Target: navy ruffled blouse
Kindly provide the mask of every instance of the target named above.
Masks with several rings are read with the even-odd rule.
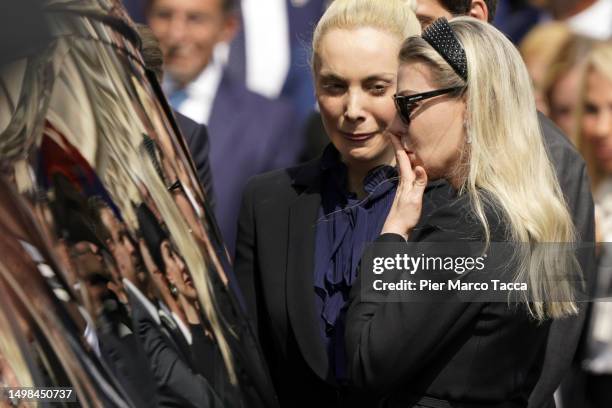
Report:
[[[316,227],[314,286],[317,314],[320,318],[320,330],[335,377],[341,383],[346,382],[346,356],[344,348],[344,328],[348,297],[351,287],[357,276],[360,259],[366,245],[378,237],[395,196],[398,174],[395,168],[390,166],[380,166],[370,171],[364,180],[364,189],[367,194],[365,199],[358,199],[355,193],[347,192],[347,169],[345,164],[341,162],[339,152],[330,144],[323,153],[321,164],[322,176],[322,202]]]

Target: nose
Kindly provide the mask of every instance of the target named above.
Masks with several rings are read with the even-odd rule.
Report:
[[[602,110],[597,120],[595,131],[595,135],[599,138],[605,138],[612,137],[612,108]]]
[[[124,236],[124,240],[126,248],[127,249],[129,254],[131,255],[135,254],[136,250],[136,249],[132,242],[129,238],[125,237]]]
[[[183,16],[174,14],[171,18],[168,25],[167,37],[169,41],[172,45],[179,45],[184,41],[187,30],[186,23],[186,18]]]
[[[349,91],[347,95],[347,100],[344,115],[346,119],[352,122],[356,122],[365,119],[365,113],[363,107],[364,100],[362,93],[358,91]]]
[[[405,135],[407,131],[407,126],[401,118],[397,112],[396,113],[393,119],[388,126],[387,131],[390,133],[399,137],[405,136]]]

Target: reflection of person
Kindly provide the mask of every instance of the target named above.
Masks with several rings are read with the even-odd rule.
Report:
[[[155,306],[136,290],[128,290],[132,307],[132,318],[134,322],[134,328],[145,351],[158,387],[160,406],[203,407],[222,407],[221,402],[207,380],[193,371],[185,359],[180,353],[178,347],[172,340],[172,336],[164,332],[164,327]]]
[[[295,168],[271,173],[254,178],[246,189],[240,218],[235,270],[259,333],[283,406],[334,406],[340,404],[367,406],[368,402],[347,389],[343,342],[344,303],[356,274],[361,247],[378,234],[393,198],[394,184],[387,182],[374,189],[392,173],[393,152],[383,131],[396,114],[392,99],[398,65],[397,56],[403,38],[420,31],[414,14],[403,0],[335,0],[316,26],[313,44],[313,67],[318,101],[327,133],[331,141],[322,158]]]
[[[551,320],[577,314],[574,289],[567,279],[573,278],[575,256],[572,251],[551,254],[538,249],[538,244],[573,242],[575,238],[572,221],[541,137],[535,104],[527,71],[518,52],[503,34],[489,25],[472,18],[461,17],[448,23],[445,19],[437,20],[419,36],[407,38],[401,48],[396,101],[398,114],[389,128],[400,173],[400,180],[395,198],[377,242],[439,242],[443,243],[482,242],[471,251],[460,255],[477,257],[489,242],[531,243],[533,251],[518,251],[512,262],[490,250],[486,267],[486,279],[499,279],[510,267],[511,277],[518,282],[528,282],[528,292],[518,303],[500,302],[484,303],[477,290],[463,292],[460,301],[450,292],[445,299],[396,302],[373,301],[365,296],[374,293],[372,286],[356,283],[351,293],[346,326],[346,343],[350,374],[354,382],[384,396],[387,406],[427,405],[427,400],[449,405],[526,406],[542,365]],[[461,277],[461,282],[477,282],[472,273]],[[449,271],[443,280],[456,278],[455,271]],[[436,180],[445,182],[427,186],[427,182]],[[453,250],[446,245],[436,253]],[[528,164],[517,168],[516,162]]]
[[[216,44],[231,40],[237,29],[236,0],[149,0],[147,7],[147,22],[160,41],[165,63],[164,88],[174,109],[184,114],[199,123],[207,124],[210,138],[210,162],[215,192],[215,213],[223,237],[232,255],[236,234],[236,224],[242,191],[249,177],[262,172],[295,163],[300,150],[301,135],[295,130],[295,115],[290,104],[284,101],[267,99],[248,90],[241,80],[234,79],[226,70],[223,63],[213,51]],[[192,151],[196,162],[201,153]]]
[[[169,238],[162,228],[158,226],[152,213],[146,206],[141,205],[137,211],[141,231],[146,248],[147,253],[153,263],[144,262],[152,275],[156,275],[157,271],[161,272],[167,284],[172,286],[173,291],[182,312],[180,320],[185,320],[184,323],[195,324],[200,323],[199,309],[197,294],[188,271],[183,261],[178,253],[174,250]],[[165,291],[164,287],[159,289]]]
[[[133,327],[146,356],[156,383],[159,402],[161,406],[191,406],[195,407],[210,406],[221,406],[220,400],[206,379],[194,372],[191,364],[190,335],[187,331],[187,339],[181,326],[180,318],[159,300],[152,297],[149,291],[144,291],[147,287],[140,285],[141,279],[134,281],[124,278],[123,282],[130,302]],[[142,255],[146,266],[150,268],[149,261],[151,255],[147,246],[141,246]],[[141,233],[146,237],[150,236],[150,223],[145,226],[140,225]],[[139,224],[142,224],[142,204],[137,211]],[[144,279],[155,284],[155,275]],[[149,210],[148,214],[155,224],[154,216]],[[156,274],[150,270],[152,276]]]
[[[578,240],[584,242],[594,242],[594,226],[593,205],[585,163],[567,137],[560,132],[549,119],[539,113],[538,118],[547,151],[553,164],[578,234]],[[570,318],[555,320],[552,324],[547,347],[543,373],[530,398],[530,407],[539,408],[551,403],[552,395],[562,380],[562,375],[571,365],[583,329],[587,308],[581,307],[580,314]],[[426,0],[416,0],[416,14],[421,21],[426,22],[439,17],[449,18],[459,14],[468,14],[483,21],[491,20],[494,14],[495,1],[470,0],[468,11],[460,13],[449,8],[450,1]],[[590,257],[585,253],[579,255],[579,261],[588,281],[593,267]],[[426,5],[437,5],[437,7],[422,7]]]

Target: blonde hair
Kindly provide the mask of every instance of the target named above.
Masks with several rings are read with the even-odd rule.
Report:
[[[597,166],[597,162],[594,156],[594,152],[589,143],[585,142],[582,133],[582,123],[584,115],[584,107],[586,100],[589,74],[594,71],[604,75],[608,80],[612,81],[612,41],[607,41],[598,44],[593,48],[587,59],[580,93],[579,102],[576,113],[577,117],[577,130],[574,138],[578,149],[585,159],[592,184],[595,189],[601,180],[605,178],[606,174]]]
[[[313,35],[311,65],[315,74],[318,70],[321,39],[326,33],[333,29],[344,29],[349,30],[364,27],[376,28],[393,35],[402,40],[410,36],[420,34],[421,27],[413,11],[412,2],[408,0],[334,0],[318,22]]]
[[[554,21],[536,25],[532,30],[531,29],[519,44],[519,50],[527,66],[533,61],[537,60],[546,65],[555,60],[560,52],[562,52],[565,44],[572,35],[570,28],[565,22]]]
[[[189,226],[177,208],[163,181],[158,174],[149,156],[141,147],[143,133],[150,134],[157,140],[163,132],[168,132],[161,118],[159,107],[151,97],[150,93],[135,80],[128,82],[133,88],[115,82],[124,76],[119,66],[111,62],[115,59],[98,57],[94,61],[104,67],[109,76],[83,76],[78,72],[73,73],[95,97],[96,106],[94,110],[102,109],[103,113],[95,115],[97,135],[90,138],[98,142],[96,170],[113,200],[119,208],[123,219],[131,231],[137,230],[138,226],[136,214],[132,203],[140,201],[141,196],[137,186],[138,181],[143,181],[169,230],[172,239],[184,259],[192,277],[204,315],[207,319],[215,338],[227,369],[230,382],[235,385],[237,381],[230,348],[224,330],[222,316],[218,309],[209,276],[211,272],[207,266],[201,248],[191,235]],[[138,110],[138,104],[124,102],[134,100],[133,91],[143,106]],[[83,69],[90,67],[82,64]],[[85,62],[91,60],[84,57]]]
[[[585,65],[584,63],[594,45],[596,44],[596,40],[588,37],[576,34],[572,34],[563,45],[561,51],[557,53],[555,58],[551,60],[542,80],[541,87],[544,99],[549,108],[549,116],[553,121],[558,122],[558,117],[556,114],[553,97],[557,85],[569,74],[573,71],[577,70],[579,78],[583,78]],[[571,139],[578,132],[575,126],[570,129],[563,129]]]
[[[575,230],[558,182],[544,145],[528,74],[517,50],[503,34],[488,24],[469,17],[460,17],[449,22],[465,51],[468,68],[467,82],[458,76],[444,59],[421,37],[412,37],[406,40],[400,52],[400,63],[421,61],[431,67],[434,82],[441,87],[466,86],[467,124],[466,130],[472,142],[465,145],[464,180],[459,194],[467,193],[473,210],[483,227],[487,247],[490,242],[490,230],[484,208],[491,205],[499,209],[509,224],[508,235],[509,242],[534,244],[575,243]],[[517,262],[516,281],[528,283],[529,292],[522,296],[530,313],[536,319],[557,318],[577,313],[573,287],[565,275],[559,279],[559,274],[575,270],[577,264],[572,251],[552,251],[550,245],[536,245],[516,257]]]
[[[216,272],[210,270],[202,253],[201,248],[195,240],[186,221],[178,209],[171,195],[157,173],[150,156],[142,144],[140,153],[142,157],[140,176],[150,192],[152,198],[169,230],[171,239],[176,246],[186,265],[192,278],[205,317],[213,333],[226,367],[230,381],[233,385],[237,385],[238,381],[233,361],[231,349],[226,337],[223,326],[228,326],[218,309],[209,274]],[[228,327],[229,335],[236,335],[231,331]]]

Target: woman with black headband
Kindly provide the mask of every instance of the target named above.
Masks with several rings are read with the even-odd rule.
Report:
[[[351,292],[346,327],[346,347],[351,381],[380,395],[387,407],[524,407],[539,375],[551,320],[576,314],[576,292],[570,280],[577,272],[574,253],[545,243],[573,243],[575,230],[543,143],[528,74],[515,47],[497,29],[469,17],[451,20],[439,19],[421,34],[407,39],[401,47],[396,100],[397,116],[388,129],[401,176],[395,197],[371,257],[363,260],[359,278]],[[395,265],[404,255],[418,261],[407,274],[390,275],[393,270],[407,270],[406,265]],[[435,260],[449,254],[450,267],[436,267]],[[398,250],[404,251],[400,257],[384,256]],[[416,286],[411,290],[406,278],[411,276]]]

